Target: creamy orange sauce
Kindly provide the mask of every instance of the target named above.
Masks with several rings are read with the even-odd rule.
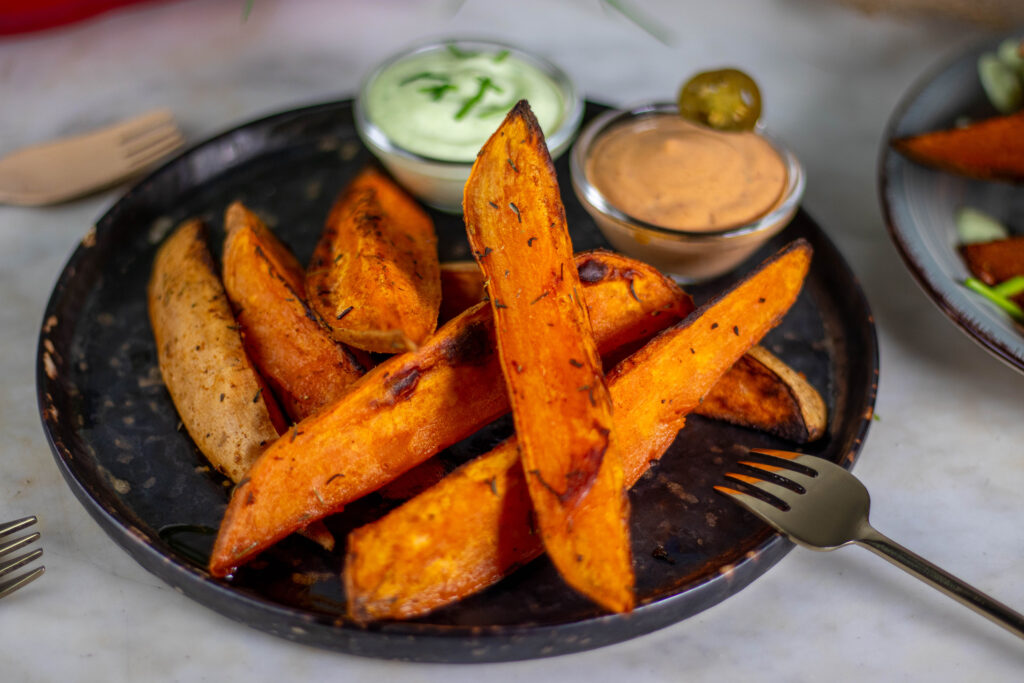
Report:
[[[765,139],[753,132],[730,133],[716,131],[693,124],[676,115],[666,114],[646,117],[622,124],[599,136],[587,161],[585,172],[588,179],[613,206],[632,217],[662,227],[691,231],[714,231],[742,225],[763,216],[780,203],[787,183],[786,167],[781,157]]]

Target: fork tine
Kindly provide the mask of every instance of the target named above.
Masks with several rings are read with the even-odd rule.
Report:
[[[780,484],[774,482],[735,473],[727,473],[730,477],[743,482],[759,491],[777,499],[787,506],[791,507],[794,503],[803,493],[794,491]]]
[[[5,576],[13,571],[22,567],[37,559],[43,555],[43,550],[40,548],[15,558],[0,563],[0,577]]]
[[[36,516],[30,516],[19,519],[0,525],[0,537],[14,533],[33,525],[38,521]]]
[[[123,155],[130,158],[130,157],[146,153],[153,148],[158,147],[170,141],[176,141],[180,144],[183,140],[183,136],[179,130],[172,126],[159,128],[128,143],[123,143],[121,147]]]
[[[4,597],[33,581],[41,576],[45,571],[45,567],[41,566],[30,572],[5,583],[0,583],[0,598]]]
[[[760,471],[762,471],[784,480],[802,487],[806,487],[812,485],[815,477],[792,469],[760,462],[742,460],[737,462],[739,464]]]
[[[184,144],[184,139],[180,134],[176,136],[168,138],[159,144],[144,150],[140,153],[128,156],[127,161],[128,167],[134,170],[146,167],[166,156],[180,147]]]
[[[781,509],[750,494],[724,486],[717,485],[712,487],[717,491],[729,497],[752,513],[778,530],[783,531],[773,520],[777,517],[785,515],[787,511]]]
[[[166,109],[159,109],[138,116],[121,123],[116,128],[121,143],[128,143],[156,128],[167,126],[176,127],[174,117],[171,111]]]
[[[40,532],[33,532],[35,533],[13,539],[2,544],[0,544],[0,557],[1,557],[30,544],[40,538]]]

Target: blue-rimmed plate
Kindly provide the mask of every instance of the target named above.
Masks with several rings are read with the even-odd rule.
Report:
[[[969,273],[957,249],[959,243],[954,218],[956,210],[964,205],[978,208],[996,217],[1018,233],[1024,229],[1024,187],[1002,182],[974,180],[947,172],[928,168],[910,161],[890,148],[889,141],[896,138],[954,126],[960,117],[984,118],[998,114],[987,101],[977,75],[977,60],[982,53],[993,50],[1008,35],[976,46],[931,70],[911,89],[893,114],[882,142],[879,179],[880,196],[890,234],[907,266],[928,295],[955,324],[986,349],[1015,369],[1024,373],[1024,330],[1003,313],[961,285]],[[1011,35],[1024,36],[1023,28]]]

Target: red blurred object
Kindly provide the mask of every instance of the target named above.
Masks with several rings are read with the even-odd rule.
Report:
[[[37,31],[75,22],[121,7],[142,2],[149,2],[153,0],[0,0],[0,35],[7,35]]]

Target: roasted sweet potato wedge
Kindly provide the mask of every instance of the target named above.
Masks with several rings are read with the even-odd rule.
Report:
[[[532,504],[514,436],[494,450],[461,467],[433,487],[378,520],[350,533],[344,576],[350,615],[360,620],[413,618],[465,597],[492,584],[542,552],[542,544],[532,529]],[[614,415],[627,484],[632,486],[672,443],[686,416],[736,360],[778,322],[794,301],[809,267],[811,248],[805,241],[794,242],[734,288],[663,333],[613,369],[606,377],[615,407]]]
[[[520,454],[540,536],[548,554],[564,580],[576,590],[613,612],[630,611],[634,605],[632,557],[629,536],[629,508],[612,417],[612,408],[587,309],[579,295],[581,287],[554,168],[539,124],[525,101],[519,101],[478,154],[464,191],[463,209],[470,245],[487,281],[501,365],[515,423]]]
[[[227,209],[225,220],[227,234],[223,258],[223,276],[225,289],[236,311],[248,355],[293,420],[299,421],[342,395],[349,385],[364,374],[365,370],[351,351],[333,339],[328,329],[305,301],[304,270],[292,254],[255,215],[236,201]]]
[[[961,174],[983,179],[993,179],[1024,182],[1024,110],[1007,116],[999,116],[975,122],[963,127],[926,133],[892,140],[892,147],[917,162]]]
[[[756,345],[750,349],[715,385],[694,412],[703,416],[764,431],[798,443],[807,443],[823,437],[827,423],[827,411],[823,398],[806,379],[765,348]]]
[[[756,345],[728,371],[694,412],[703,416],[765,431],[799,443],[806,443],[821,437],[826,427],[827,413],[822,397],[802,376],[764,348]],[[584,284],[609,277],[615,277],[631,296],[603,300],[614,305],[628,304],[630,297],[637,302],[648,295],[644,289],[651,284],[663,286],[662,282],[648,274],[650,267],[635,260],[613,252],[598,249],[576,255],[576,261],[581,280]],[[474,261],[442,262],[442,312],[450,301],[453,308],[478,302],[484,298],[484,276]],[[596,316],[593,307],[588,306],[593,324],[618,326],[615,312],[607,310]],[[614,344],[618,349],[610,358],[620,360],[636,349],[624,342]],[[599,336],[609,335],[609,330],[602,330]],[[604,367],[610,367],[607,354]]]
[[[484,277],[475,261],[451,261],[440,263],[441,301],[439,319],[439,324],[443,324],[468,308],[484,299]]]
[[[275,440],[287,427],[283,416],[246,354],[237,324],[207,245],[205,228],[199,220],[190,220],[179,226],[158,250],[148,287],[148,307],[162,376],[184,425],[197,446],[215,468],[237,482],[242,478],[267,444]]]
[[[440,280],[433,223],[429,216],[385,174],[372,166],[359,173],[341,194],[332,209],[307,271],[306,286],[308,300],[338,341],[366,351],[393,353],[414,349],[436,330],[440,300]]]
[[[306,522],[339,511],[344,505],[384,485],[416,465],[508,411],[509,406],[495,352],[491,311],[485,304],[478,304],[444,326],[415,351],[389,358],[353,385],[342,398],[298,424],[269,449],[234,491],[214,548],[209,569],[221,577]],[[633,285],[645,293],[639,302],[628,296],[627,287],[612,274],[582,287],[584,299],[595,311],[616,311],[622,327],[631,329],[637,338],[653,334],[678,321],[693,308],[690,299],[655,269],[639,264]],[[598,345],[602,352],[610,350],[599,336]],[[621,328],[612,328],[611,335],[620,339]],[[604,300],[629,298],[615,305]]]

